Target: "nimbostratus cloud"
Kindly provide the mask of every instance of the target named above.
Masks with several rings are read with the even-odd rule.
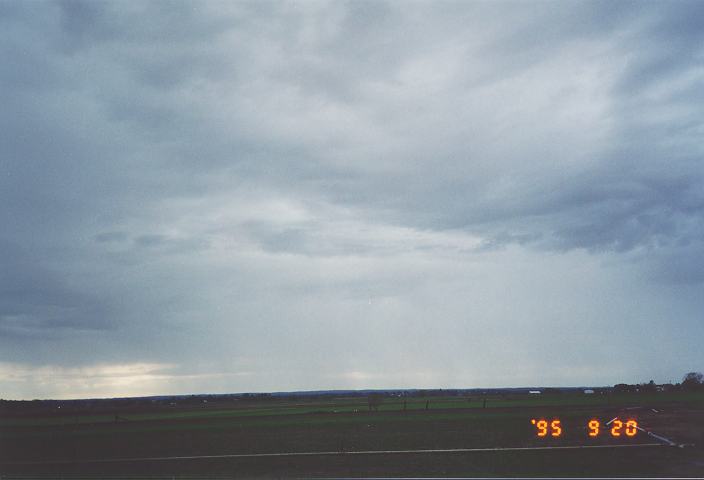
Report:
[[[75,2],[0,5],[0,146],[0,354],[6,398],[370,387],[446,387],[543,384],[568,385],[676,379],[702,362],[699,346],[703,270],[697,267],[704,249],[701,88],[704,77],[700,4],[584,3],[534,4],[375,2],[175,3]]]

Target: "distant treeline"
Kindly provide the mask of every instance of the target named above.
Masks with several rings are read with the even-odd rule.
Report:
[[[615,393],[642,393],[667,392],[690,391],[699,391],[704,390],[704,374],[697,372],[690,372],[685,375],[681,383],[656,384],[652,379],[649,383],[631,384],[627,384],[623,383],[615,385],[611,390]]]
[[[358,397],[365,400],[371,395],[392,398],[468,396],[526,394],[535,388],[526,388],[457,389],[351,390],[342,390],[260,393],[205,394],[94,399],[58,400],[0,400],[0,413],[11,409],[36,410],[53,409],[73,410],[98,409],[103,410],[113,408],[118,409],[149,406],[180,406],[197,405],[206,406],[227,403],[254,403],[272,401],[310,401],[324,399]],[[582,392],[584,387],[568,388],[539,388],[545,393]]]
[[[631,394],[704,390],[704,374],[697,372],[691,372],[685,375],[681,383],[656,384],[652,379],[649,383],[631,384],[620,383],[611,387],[540,387],[469,389],[405,389],[383,390],[333,390],[298,392],[210,394],[160,396],[100,399],[58,400],[0,400],[0,414],[32,414],[41,413],[62,415],[74,411],[92,410],[97,413],[136,408],[140,409],[149,408],[178,407],[198,405],[204,407],[238,403],[242,404],[284,400],[297,401],[311,401],[319,399],[342,397],[379,398],[435,397],[500,396],[535,393],[550,395],[573,393],[587,393],[599,395],[627,393]]]

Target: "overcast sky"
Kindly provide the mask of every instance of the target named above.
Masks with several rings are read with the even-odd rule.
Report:
[[[686,372],[704,368],[704,2],[297,2],[22,2],[0,0],[0,399],[60,398],[354,388],[437,388],[608,385],[620,382],[679,381]]]

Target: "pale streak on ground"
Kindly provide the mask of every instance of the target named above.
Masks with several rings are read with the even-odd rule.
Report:
[[[659,447],[668,446],[661,443],[645,443],[641,444],[591,445],[557,446],[519,447],[462,448],[450,449],[388,450],[339,451],[301,452],[231,454],[190,456],[144,457],[66,461],[16,462],[4,463],[4,465],[44,465],[129,462],[148,461],[186,460],[209,459],[246,458],[286,457],[305,456],[335,456],[358,455],[401,454],[446,453],[500,452],[507,451],[569,450],[650,447]]]

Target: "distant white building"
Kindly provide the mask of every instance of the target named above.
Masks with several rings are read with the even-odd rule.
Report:
[[[541,394],[541,391],[539,390],[532,390],[527,393],[531,394]]]
[[[586,394],[593,394],[595,393],[593,389],[585,389],[583,393]]]

